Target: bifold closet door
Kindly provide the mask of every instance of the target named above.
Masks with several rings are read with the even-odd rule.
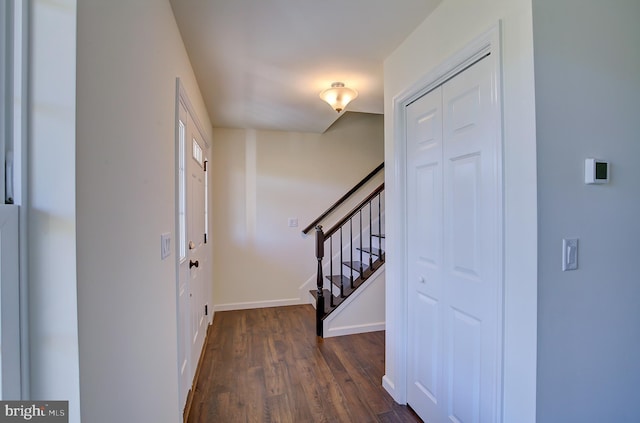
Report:
[[[493,422],[497,419],[500,387],[501,344],[500,329],[502,300],[501,295],[501,276],[499,255],[501,250],[500,222],[502,218],[500,156],[499,105],[494,84],[491,61],[484,59],[407,106],[407,194],[409,317],[408,384],[408,402],[424,420],[431,423],[446,422]]]

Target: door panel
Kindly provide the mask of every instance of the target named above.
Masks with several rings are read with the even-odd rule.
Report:
[[[484,59],[443,85],[443,99],[444,173],[445,234],[444,241],[446,278],[450,325],[451,344],[455,350],[446,354],[452,359],[451,368],[457,369],[456,386],[451,387],[452,400],[458,398],[458,403],[452,403],[451,412],[455,412],[460,422],[492,422],[497,420],[497,411],[501,354],[500,322],[502,302],[501,295],[501,266],[498,258],[501,250],[499,223],[501,217],[500,176],[499,172],[500,142],[498,134],[499,108],[493,92],[492,77],[492,61]]]
[[[416,168],[415,182],[416,186],[416,191],[422,194],[416,198],[416,216],[422,216],[415,221],[416,225],[415,229],[417,238],[424,241],[415,246],[418,248],[417,255],[425,264],[437,265],[440,257],[440,248],[441,244],[438,237],[440,229],[438,224],[440,211],[438,210],[439,198],[435,197],[439,195],[440,190],[437,185],[440,181],[438,164],[431,163],[427,165]]]
[[[442,271],[443,202],[442,197],[442,130],[441,89],[438,88],[407,107],[407,158],[408,240],[408,278],[409,293],[408,310],[411,317],[409,321],[409,350],[408,373],[411,379],[408,388],[408,401],[420,416],[438,416],[441,412],[439,408],[444,392],[442,360],[442,306],[443,302]]]
[[[191,340],[190,331],[189,274],[187,251],[187,232],[186,228],[187,196],[187,172],[186,167],[187,159],[187,110],[181,102],[179,106],[178,138],[178,170],[178,213],[177,244],[176,253],[178,257],[178,334],[178,362],[180,393],[180,404],[185,404],[188,392],[191,387],[190,350]]]
[[[479,404],[480,380],[480,344],[482,328],[482,323],[476,318],[458,310],[451,309],[451,326],[449,354],[451,358],[449,375],[449,396],[450,400],[448,414],[452,421],[466,422],[471,423],[480,421]]]
[[[439,349],[439,323],[438,312],[439,300],[421,293],[416,293],[416,313],[417,321],[424,322],[424,325],[420,328],[421,336],[415,337],[415,356],[421,358],[412,363],[415,387],[420,391],[416,397],[425,396],[433,403],[437,403],[439,395],[440,389],[438,385],[439,381],[439,375],[438,370],[440,354]]]
[[[478,276],[478,255],[480,250],[478,228],[480,223],[478,219],[478,198],[479,192],[478,179],[479,157],[475,154],[449,161],[451,176],[449,187],[451,199],[450,210],[450,224],[451,260],[453,271],[471,276]]]
[[[178,279],[177,283],[178,307],[178,365],[180,384],[180,403],[185,405],[188,392],[192,385],[196,370],[203,347],[208,321],[205,314],[205,308],[210,290],[208,279],[210,263],[205,243],[206,223],[205,201],[207,197],[204,164],[207,154],[206,143],[193,118],[182,102],[180,102],[178,128],[179,138],[178,157]]]
[[[482,60],[411,104],[407,108],[407,205],[409,313],[409,371],[408,402],[424,420],[431,423],[450,422],[468,423],[496,421],[498,414],[498,400],[501,351],[500,325],[501,291],[500,253],[501,247],[499,224],[501,209],[499,162],[500,152],[498,103],[492,92],[492,60]]]
[[[190,153],[188,161],[188,185],[187,190],[189,194],[187,230],[188,236],[188,248],[187,255],[189,262],[191,325],[191,355],[193,375],[199,359],[203,345],[206,327],[204,315],[205,289],[206,280],[203,276],[203,270],[205,263],[203,259],[203,249],[205,229],[205,217],[204,201],[205,197],[204,168],[204,140],[190,116],[188,130],[190,137],[189,149]]]

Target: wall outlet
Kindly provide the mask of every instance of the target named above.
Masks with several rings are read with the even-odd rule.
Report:
[[[289,218],[288,221],[288,226],[291,227],[297,227],[298,225],[298,219],[296,218]]]
[[[161,259],[163,260],[167,258],[171,253],[171,234],[169,233],[165,233],[161,234]]]

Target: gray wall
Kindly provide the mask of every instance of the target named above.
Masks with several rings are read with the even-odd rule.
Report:
[[[591,0],[533,0],[534,49],[537,121],[539,226],[538,371],[538,422],[640,422],[640,277],[637,266],[640,261],[640,247],[636,243],[640,238],[640,115],[640,0],[615,0],[606,2]],[[605,159],[611,163],[611,182],[607,185],[584,185],[584,159],[589,157]],[[568,272],[561,272],[561,243],[563,237],[579,237],[579,270]]]

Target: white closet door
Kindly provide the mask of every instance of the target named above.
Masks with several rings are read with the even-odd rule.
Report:
[[[500,256],[502,249],[500,223],[502,217],[499,124],[499,109],[492,76],[493,61],[484,59],[444,84],[439,95],[436,90],[407,107],[408,230],[409,324],[410,331],[408,402],[423,419],[431,423],[446,422],[495,422],[498,415],[498,400],[501,389],[501,265]],[[442,136],[442,142],[433,141],[427,148],[422,133],[412,116],[426,116],[440,106],[442,111],[439,126]]]
[[[440,87],[407,106],[407,156],[408,246],[409,326],[409,352],[408,373],[410,380],[408,388],[408,402],[421,417],[431,419],[440,417],[439,405],[445,396],[442,365],[443,343],[442,307],[444,303],[443,276],[443,240],[442,121],[442,91]]]

